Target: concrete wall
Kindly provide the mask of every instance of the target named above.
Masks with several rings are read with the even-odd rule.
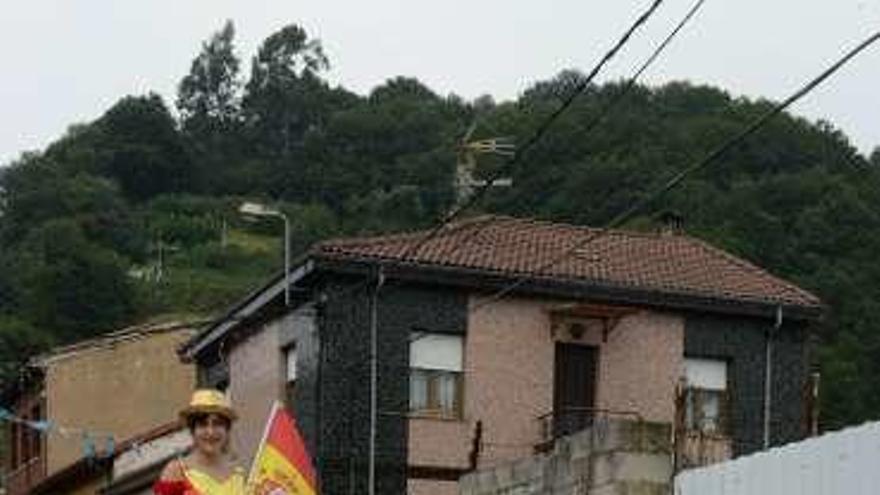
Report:
[[[113,462],[113,479],[117,480],[134,474],[168,458],[184,452],[192,443],[192,439],[188,430],[182,429],[152,440],[121,453]]]
[[[188,402],[195,384],[195,366],[180,364],[175,349],[193,334],[189,329],[164,332],[154,332],[108,345],[97,345],[50,358],[47,362],[45,382],[47,415],[59,424],[112,433],[119,442],[176,419],[179,409]],[[82,439],[50,435],[47,444],[48,476],[79,459],[82,454]],[[103,448],[103,441],[99,441],[98,448]]]
[[[436,480],[408,479],[406,495],[459,495],[459,483],[455,481],[440,481]]]
[[[530,455],[541,439],[539,416],[553,410],[554,361],[555,343],[559,341],[573,342],[564,332],[551,333],[550,307],[559,306],[558,302],[510,298],[470,313],[465,352],[464,419],[460,422],[410,419],[409,458],[411,464],[457,467],[466,467],[476,422],[482,420],[484,448],[478,466],[486,467],[511,459]],[[591,325],[579,343],[599,347],[599,362],[597,378],[597,407],[621,411],[638,411],[647,420],[672,423],[675,411],[675,388],[683,369],[683,342],[684,322],[683,317],[648,311],[638,311],[622,318],[604,343],[599,326]]]
[[[259,331],[253,332],[243,341],[231,348],[227,357],[229,365],[229,388],[227,392],[240,417],[232,428],[232,448],[235,455],[246,465],[250,462],[262,437],[267,419],[274,401],[283,397],[283,393],[285,366],[280,346],[280,330],[288,318],[275,320],[262,326]]]
[[[460,481],[460,494],[465,495],[541,495],[550,493],[558,495],[610,495],[614,494],[641,495],[665,495],[669,493],[673,472],[670,440],[671,428],[669,424],[611,420],[595,422],[592,428],[559,440],[551,453],[524,458],[466,475]]]
[[[272,404],[277,400],[285,402],[286,368],[285,349],[292,344],[297,346],[297,369],[296,402],[292,407],[298,426],[311,453],[315,452],[316,426],[318,340],[314,307],[306,305],[283,317],[262,324],[230,349],[228,357],[229,373],[229,395],[239,414],[239,419],[233,427],[232,444],[234,452],[242,463],[249,464],[261,440]]]

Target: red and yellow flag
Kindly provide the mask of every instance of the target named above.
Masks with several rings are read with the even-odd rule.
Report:
[[[248,483],[248,495],[317,495],[316,475],[310,458],[292,416],[276,401],[270,415],[264,436],[252,465]]]

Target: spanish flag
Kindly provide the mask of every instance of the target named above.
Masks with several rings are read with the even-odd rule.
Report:
[[[273,406],[267,425],[264,436],[252,465],[247,487],[249,495],[317,495],[316,476],[312,463],[292,416],[277,401]]]

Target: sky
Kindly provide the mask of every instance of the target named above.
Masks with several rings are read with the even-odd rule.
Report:
[[[548,79],[563,69],[576,68],[587,73],[651,0],[446,0],[442,2],[417,0],[151,0],[143,2],[112,0],[32,0],[7,4],[0,19],[0,44],[3,55],[3,76],[0,91],[0,164],[6,164],[24,151],[40,150],[63,134],[69,125],[94,120],[122,96],[157,91],[173,106],[177,86],[203,42],[229,18],[236,24],[238,56],[248,62],[263,39],[286,24],[296,23],[321,40],[333,66],[327,78],[363,95],[392,76],[414,76],[442,95],[452,93],[471,99],[488,93],[499,101],[514,98],[536,81]],[[781,100],[880,27],[880,0],[707,0],[702,10],[642,79],[653,86],[677,79],[718,86],[735,95]],[[811,120],[824,119],[841,129],[864,154],[880,145],[880,46],[879,42],[790,110]],[[626,78],[692,5],[693,0],[666,0],[656,14],[599,77],[598,82]]]

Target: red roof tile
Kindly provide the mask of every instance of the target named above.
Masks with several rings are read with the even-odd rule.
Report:
[[[494,216],[483,216],[450,225],[414,251],[428,232],[420,232],[365,238],[332,240],[318,244],[313,250],[314,255],[336,259],[361,259],[405,262],[409,264],[477,269],[515,277],[589,282],[597,285],[726,299],[737,301],[816,307],[822,302],[814,295],[756,266],[697,239],[684,235],[611,230],[604,233],[598,229],[541,221]]]

